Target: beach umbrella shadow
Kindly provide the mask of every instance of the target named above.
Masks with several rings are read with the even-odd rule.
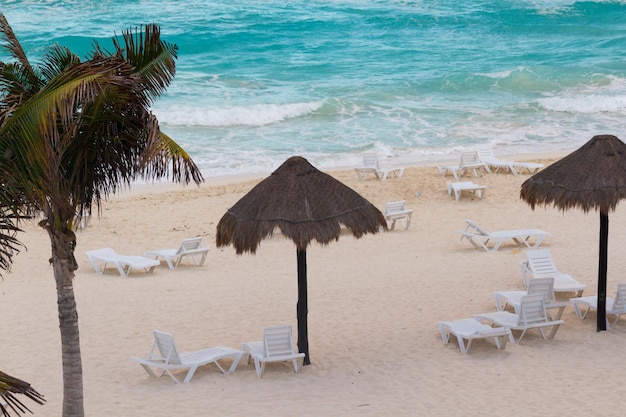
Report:
[[[376,233],[382,228],[387,230],[387,224],[382,213],[371,203],[352,189],[331,176],[320,171],[313,166],[303,157],[293,156],[287,160],[267,178],[260,182],[223,215],[217,226],[216,241],[217,247],[233,245],[238,255],[246,252],[255,253],[261,241],[272,236],[276,228],[286,237],[295,243],[297,258],[298,292],[297,314],[298,326],[298,347],[300,352],[305,353],[304,365],[310,364],[308,342],[307,317],[308,311],[307,288],[306,253],[307,246],[314,240],[323,245],[338,240],[342,232],[342,224],[354,237],[359,238],[368,233]]]
[[[626,198],[626,144],[613,135],[597,135],[577,150],[542,170],[525,181],[521,186],[520,197],[534,209],[536,205],[552,205],[564,211],[571,208],[581,208],[585,213],[593,209],[600,213],[599,259],[597,305],[597,331],[606,330],[607,249],[608,245],[608,213],[615,210],[619,200]]]

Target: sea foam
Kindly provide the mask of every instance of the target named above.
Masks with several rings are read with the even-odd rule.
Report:
[[[313,112],[322,106],[322,102],[308,102],[304,103],[276,104],[256,104],[248,106],[238,106],[218,108],[209,108],[187,107],[183,105],[163,109],[155,108],[154,113],[162,124],[176,126],[196,126],[219,127],[244,126],[262,126],[280,122],[287,119],[302,117]]]

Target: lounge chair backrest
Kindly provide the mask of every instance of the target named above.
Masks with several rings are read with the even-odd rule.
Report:
[[[405,202],[404,200],[402,201],[388,202],[386,205],[385,211],[385,215],[395,213],[401,212],[405,210]]]
[[[460,167],[478,167],[484,165],[480,159],[477,151],[465,151],[461,153]]]
[[[544,296],[540,294],[535,295],[527,295],[521,298],[521,302],[520,315],[518,324],[525,327],[533,324],[547,322],[548,320],[544,300]]]
[[[487,232],[471,220],[465,219],[465,221],[467,225],[466,230],[471,229],[469,228],[474,229],[475,232],[486,236],[490,234]]]
[[[177,252],[177,254],[181,254],[186,252],[192,250],[198,249],[201,245],[202,237],[196,237],[194,238],[188,238],[183,240]]]
[[[287,355],[291,355],[295,352],[292,337],[292,330],[291,326],[271,326],[264,329],[263,345],[264,353],[264,357],[267,358],[279,357]]]
[[[525,286],[527,289],[529,283],[530,277],[527,275],[530,273],[527,260],[520,262],[520,267]]]
[[[484,161],[485,160],[494,159],[495,157],[492,147],[489,145],[481,145],[477,147],[477,154],[479,159]]]
[[[540,276],[551,275],[557,274],[558,272],[549,249],[538,249],[536,250],[531,250],[527,251],[528,268],[532,273],[534,277]]]
[[[618,285],[617,292],[613,307],[613,311],[624,311],[626,314],[626,283],[619,283]]]
[[[536,295],[538,294],[544,296],[544,302],[549,304],[555,302],[554,287],[554,277],[546,277],[544,278],[536,278],[529,280],[528,287],[528,295]]]
[[[377,169],[380,169],[377,153],[364,153],[363,155],[363,159],[364,167],[369,167]]]
[[[168,364],[177,365],[181,364],[180,358],[175,345],[174,338],[172,334],[156,330],[154,332],[155,340],[153,346],[153,351],[151,351],[151,357],[156,346],[160,354],[162,359]]]

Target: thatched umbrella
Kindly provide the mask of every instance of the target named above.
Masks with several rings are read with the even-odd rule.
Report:
[[[310,364],[307,331],[307,293],[306,248],[313,239],[324,245],[340,238],[342,223],[357,239],[368,233],[377,233],[381,227],[388,229],[383,215],[377,208],[355,191],[329,175],[318,170],[302,157],[294,156],[287,160],[267,178],[259,183],[224,214],[217,226],[216,243],[218,247],[233,244],[238,255],[246,252],[255,253],[260,241],[271,236],[276,228],[295,243],[297,251],[298,291],[297,317],[298,321],[298,349],[305,354],[304,364]]]
[[[606,294],[607,272],[608,222],[608,213],[615,209],[620,199],[626,198],[626,144],[613,135],[597,135],[577,150],[529,178],[522,184],[520,195],[534,210],[535,205],[552,205],[561,209],[579,208],[586,212],[594,209],[600,213],[600,224],[597,319],[597,331],[606,330]]]

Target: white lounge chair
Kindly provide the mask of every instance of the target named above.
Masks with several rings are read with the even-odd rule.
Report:
[[[461,353],[465,355],[468,351],[473,340],[477,339],[494,338],[497,349],[504,349],[508,340],[514,343],[514,339],[510,330],[502,327],[492,327],[482,323],[472,318],[458,320],[438,322],[438,325],[443,342],[447,344],[449,342],[451,335],[456,336]],[[467,344],[464,343],[467,339]]]
[[[513,162],[514,166],[518,172],[518,173],[522,173],[525,169],[526,170],[528,174],[536,173],[538,170],[544,167],[544,165],[540,163],[526,162]]]
[[[373,174],[377,178],[383,181],[389,178],[400,178],[403,176],[404,168],[392,168],[384,169],[380,166],[377,154],[375,153],[363,153],[363,165],[359,167],[354,168],[360,180],[366,180],[369,174]]]
[[[438,166],[439,172],[445,177],[450,172],[455,179],[458,179],[466,174],[470,171],[473,172],[474,176],[478,177],[482,176],[482,170],[489,172],[489,166],[480,160],[476,151],[462,151],[458,166]]]
[[[249,342],[243,344],[243,348],[248,354],[248,362],[251,357],[254,361],[257,375],[261,379],[264,373],[266,363],[271,362],[292,362],[295,373],[299,373],[303,365],[305,354],[296,352],[293,342],[292,331],[292,327],[287,325],[282,326],[271,326],[264,329],[262,342]]]
[[[554,277],[554,291],[558,293],[569,292],[575,293],[577,297],[580,297],[587,286],[579,282],[570,275],[558,271],[549,249],[537,249],[526,251],[526,261],[522,262],[520,265],[524,282],[527,287],[531,279],[546,277]]]
[[[235,371],[239,362],[245,353],[244,351],[235,349],[228,347],[212,347],[194,351],[186,352],[178,352],[172,334],[164,332],[158,330],[154,330],[154,341],[147,359],[135,357],[131,357],[131,360],[141,365],[149,375],[156,378],[161,376],[166,372],[176,383],[180,383],[179,379],[174,375],[173,371],[184,369],[189,369],[182,383],[189,383],[198,367],[207,365],[213,363],[218,367],[223,374],[228,375]],[[219,361],[224,359],[233,360],[230,367],[227,371]],[[154,372],[153,368],[158,369],[158,374]]]
[[[128,276],[133,269],[143,268],[147,272],[153,272],[156,266],[157,266],[161,263],[156,260],[141,256],[130,256],[118,254],[116,251],[110,248],[95,249],[97,250],[86,251],[85,253],[96,272],[101,274],[105,272],[106,266],[110,264],[115,266],[121,276]],[[98,264],[98,262],[104,263],[101,268]]]
[[[616,325],[621,315],[626,313],[626,283],[619,283],[615,297],[615,298],[607,297],[605,306],[606,314],[616,316],[612,323],[607,316],[606,320],[607,328],[610,329]],[[578,317],[584,320],[591,309],[597,310],[597,295],[583,297],[571,298],[570,300]],[[585,310],[581,311],[584,306]]]
[[[489,145],[482,145],[477,148],[478,156],[482,162],[486,163],[489,168],[494,168],[493,172],[497,172],[501,168],[512,173],[513,175],[517,175],[519,170],[521,171],[525,169],[530,173],[537,171],[544,166],[543,164],[527,162],[508,161],[497,158],[494,154],[492,147]]]
[[[201,246],[202,237],[191,238],[183,239],[179,247],[177,248],[165,249],[149,251],[144,253],[144,257],[152,257],[155,259],[163,258],[170,269],[176,269],[183,257],[191,257],[197,266],[202,266],[206,259],[209,249],[209,248]]]
[[[413,210],[405,208],[405,200],[402,201],[388,202],[385,209],[384,216],[390,230],[393,230],[397,221],[399,220],[403,222],[405,231],[409,228],[412,214]]]
[[[547,277],[545,278],[535,278],[529,281],[528,288],[526,291],[498,291],[494,292],[496,307],[498,311],[504,311],[507,306],[511,306],[514,310],[516,314],[520,314],[521,298],[526,295],[540,294],[544,296],[545,306],[547,310],[557,309],[556,313],[551,314],[552,319],[560,319],[564,310],[568,303],[556,301],[554,291],[554,277]]]
[[[480,227],[473,221],[465,219],[466,229],[457,232],[461,235],[461,240],[465,239],[473,245],[477,249],[482,249],[486,251],[497,251],[505,240],[512,239],[517,245],[522,244],[529,248],[537,248],[549,234],[549,233],[539,229],[528,229],[504,230],[492,232],[488,232]],[[489,248],[489,242],[493,242],[493,246]],[[532,238],[535,242],[531,243]]]
[[[522,332],[516,342],[519,343],[527,331],[531,329],[535,329],[539,330],[543,338],[550,340],[554,337],[559,327],[564,321],[562,320],[549,320],[545,307],[544,298],[542,294],[523,296],[520,301],[520,313],[518,314],[505,311],[499,311],[475,315],[474,318],[482,322],[486,322],[492,325],[503,327]],[[551,326],[551,332],[546,336],[543,329]]]
[[[482,185],[478,185],[471,181],[465,181],[461,182],[447,182],[447,190],[449,195],[454,195],[455,200],[458,201],[460,198],[462,191],[469,191],[473,194],[478,195],[479,199],[482,199],[486,188],[486,186]]]

